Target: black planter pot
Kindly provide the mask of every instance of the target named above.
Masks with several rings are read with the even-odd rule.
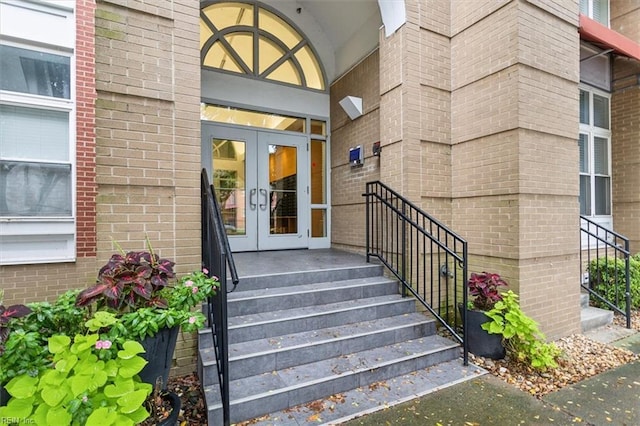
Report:
[[[470,352],[476,355],[492,359],[501,359],[505,357],[505,349],[502,343],[502,336],[499,334],[491,334],[482,329],[481,325],[489,320],[483,311],[469,310],[464,310],[462,306],[459,306],[463,319],[466,311],[468,313],[467,328],[464,333],[465,337],[468,341],[468,347]]]
[[[11,397],[4,386],[0,386],[0,407],[2,406],[6,406],[8,402]]]
[[[162,393],[162,398],[169,402],[172,408],[171,414],[165,419],[157,424],[157,426],[176,426],[178,423],[178,418],[181,407],[181,401],[177,394],[168,391]]]
[[[139,374],[142,381],[151,384],[155,386],[159,377],[162,377],[162,390],[166,389],[169,372],[171,368],[179,327],[161,329],[154,337],[146,337],[141,343],[145,349],[145,353],[140,355],[149,362]]]

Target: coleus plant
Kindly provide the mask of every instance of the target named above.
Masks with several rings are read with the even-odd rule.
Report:
[[[170,279],[176,277],[172,267],[176,264],[169,260],[160,258],[153,251],[147,239],[148,251],[130,252],[126,253],[120,248],[121,253],[113,254],[108,263],[99,270],[97,281],[95,285],[80,292],[76,300],[76,306],[86,306],[97,301],[98,308],[107,307],[123,312],[145,307],[152,307],[167,308],[167,301],[161,296],[161,290],[167,286]]]
[[[28,315],[32,310],[23,304],[16,304],[6,307],[2,303],[4,293],[0,290],[0,356],[4,351],[4,345],[9,335],[10,330],[8,326],[9,321],[13,318],[19,318]]]
[[[502,295],[500,294],[499,287],[506,287],[507,283],[501,278],[499,274],[483,272],[481,273],[472,273],[467,283],[469,293],[473,298],[471,302],[474,308],[483,311],[490,311],[498,301],[502,300]]]

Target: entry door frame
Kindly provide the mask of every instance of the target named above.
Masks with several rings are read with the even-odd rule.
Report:
[[[305,135],[236,126],[230,126],[212,122],[202,121],[202,167],[206,169],[210,177],[214,176],[212,145],[213,139],[227,139],[245,142],[245,184],[244,207],[245,215],[245,235],[228,235],[232,252],[309,248],[309,218],[310,208],[308,168],[309,160],[309,139]],[[270,226],[269,145],[281,145],[295,147],[297,151],[297,234],[271,234]]]

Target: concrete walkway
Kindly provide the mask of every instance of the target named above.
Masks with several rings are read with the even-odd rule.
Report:
[[[342,423],[348,426],[363,425],[368,426],[391,425],[414,426],[432,426],[543,425],[640,425],[640,360],[600,374],[550,394],[539,400],[491,375],[483,375],[410,401]],[[640,353],[640,333],[628,335],[628,331],[609,327],[592,334],[590,338]]]

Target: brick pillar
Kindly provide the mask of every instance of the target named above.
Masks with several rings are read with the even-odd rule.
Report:
[[[613,91],[611,101],[612,144],[613,219],[615,230],[630,238],[632,254],[640,251],[640,224],[637,219],[640,212],[640,194],[637,189],[640,184],[640,124],[640,61],[620,56],[613,56]],[[640,20],[640,0],[611,2],[611,28],[640,44],[640,28],[637,24]]]
[[[199,1],[179,0],[156,2],[130,1],[126,2],[106,0],[98,3],[96,14],[96,78],[98,93],[97,105],[98,259],[104,263],[114,251],[112,238],[126,250],[142,250],[147,235],[159,256],[175,260],[178,275],[200,268],[200,170],[201,166],[200,103]],[[195,369],[195,343],[193,335],[185,335],[178,340],[174,374],[189,373]]]
[[[578,15],[577,4],[567,4],[567,9],[518,0],[508,2],[455,0],[451,4],[451,64],[452,220],[454,229],[469,240],[470,271],[488,270],[500,273],[520,295],[523,309],[539,322],[549,338],[580,331],[579,309],[578,210],[578,100],[579,56],[577,27]]]

